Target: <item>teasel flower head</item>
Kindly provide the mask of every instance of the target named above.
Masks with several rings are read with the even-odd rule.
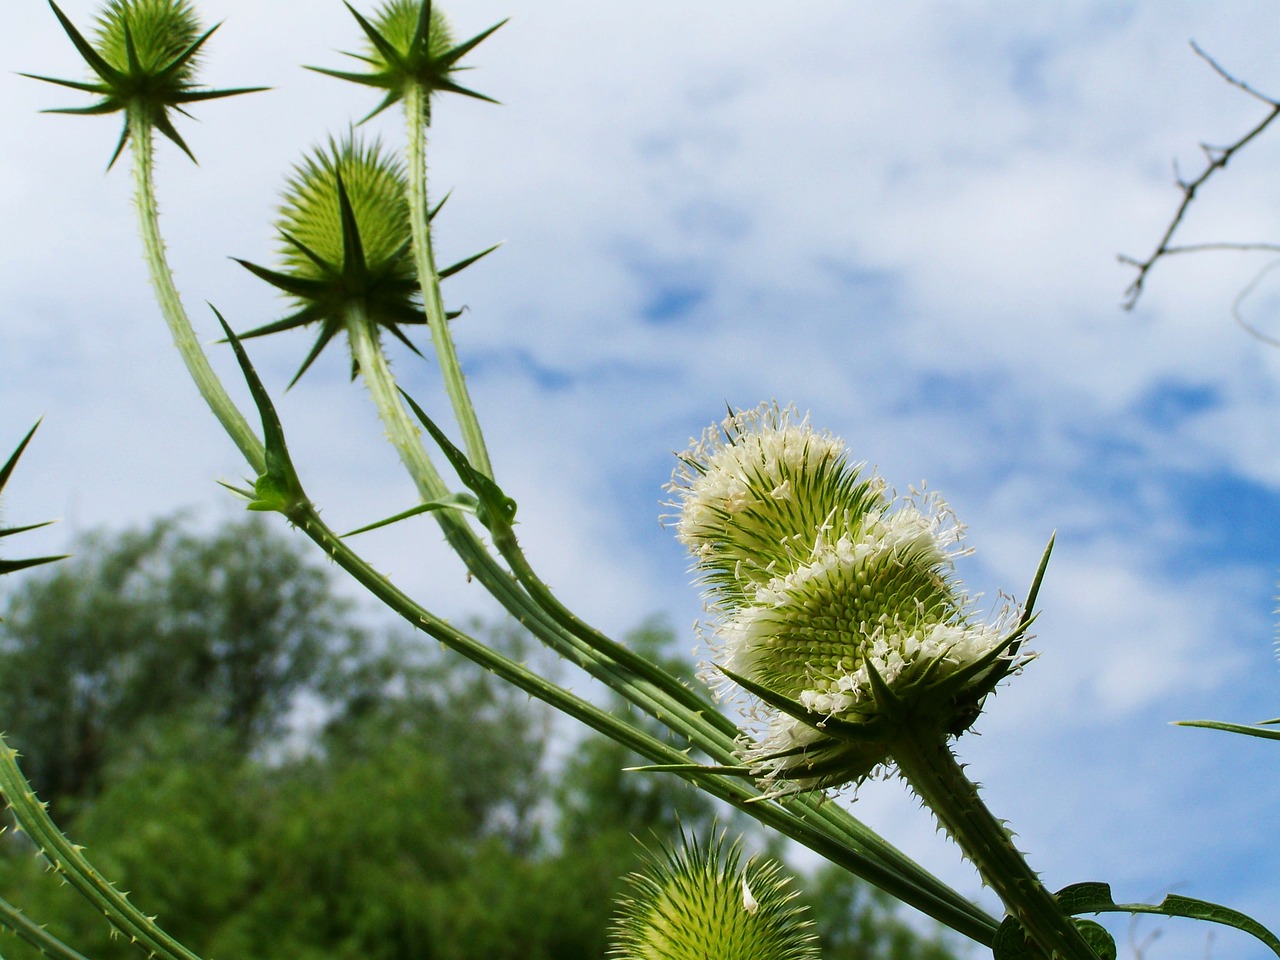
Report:
[[[195,83],[199,52],[217,26],[204,30],[189,0],[109,0],[100,11],[92,40],[85,38],[52,0],[50,5],[63,28],[96,77],[88,82],[56,79],[32,74],[26,76],[101,96],[100,101],[87,107],[54,109],[45,112],[94,115],[126,112],[125,125],[109,166],[118,158],[130,136],[130,116],[139,115],[149,127],[160,131],[194,160],[190,150],[171,122],[170,111],[184,112],[187,104],[266,89],[259,87],[201,91]]]
[[[264,335],[314,323],[319,325],[319,336],[292,382],[296,382],[326,346],[346,325],[350,311],[358,310],[366,320],[390,332],[417,352],[399,327],[405,324],[426,324],[411,248],[411,232],[403,166],[385,153],[377,142],[363,143],[353,134],[313,151],[295,169],[287,184],[276,225],[281,239],[279,270],[273,270],[240,260],[247,269],[290,295],[300,309],[290,316],[242,334],[242,338]]]
[[[370,72],[358,73],[315,67],[308,68],[327,75],[387,91],[383,100],[364,120],[369,119],[403,98],[408,87],[418,87],[425,91],[428,108],[431,94],[450,92],[490,102],[492,98],[457,84],[456,73],[469,68],[459,66],[460,59],[506,22],[502,21],[465,42],[455,43],[447,19],[430,0],[386,0],[371,18],[366,18],[347,2],[348,8],[366,35],[368,46],[365,53],[348,55],[367,64]]]
[[[906,500],[895,497],[882,479],[850,460],[842,440],[815,429],[793,409],[771,404],[731,415],[683,454],[672,483],[677,536],[691,551],[715,618],[710,639],[724,697],[742,686],[758,700],[750,713],[757,734],[744,740],[740,758],[770,794],[857,783],[890,759],[895,738],[906,735],[955,736],[970,727],[990,689],[1020,662],[1017,651],[1026,624],[1006,609],[994,623],[981,622],[954,574],[953,560],[962,550],[962,529],[940,497],[920,494]]]
[[[723,834],[703,845],[682,835],[680,846],[650,854],[650,861],[643,870],[631,875],[611,932],[609,956],[615,960],[699,960],[711,956],[721,960],[818,960],[817,942],[813,927],[782,869],[775,861],[752,859],[743,864],[738,843],[726,847]]]

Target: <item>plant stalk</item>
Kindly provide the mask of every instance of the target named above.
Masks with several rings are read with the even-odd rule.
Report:
[[[405,91],[404,106],[407,123],[408,198],[415,265],[423,295],[425,311],[434,349],[456,420],[462,432],[465,450],[472,467],[489,477],[493,476],[491,464],[479,422],[470,398],[446,316],[435,262],[428,212],[426,153],[426,139],[429,93],[419,84],[410,84]]]
[[[976,784],[969,780],[942,735],[910,729],[895,737],[890,753],[904,778],[972,862],[1043,955],[1054,960],[1098,960],[1068,914],[1064,912],[1012,842],[1012,833],[993,815],[980,798]]]
[[[146,262],[157,300],[176,347],[201,395],[254,471],[261,473],[265,468],[263,444],[231,399],[211,367],[184,308],[169,265],[160,228],[154,181],[153,130],[140,111],[130,110],[128,114],[129,138],[134,163],[135,197]]]

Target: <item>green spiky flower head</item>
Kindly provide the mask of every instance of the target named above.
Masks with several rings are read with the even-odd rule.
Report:
[[[612,931],[609,956],[618,960],[700,960],[711,956],[719,960],[818,960],[816,938],[804,907],[796,902],[796,895],[779,865],[772,861],[753,859],[743,865],[738,843],[726,849],[723,834],[704,846],[683,837],[680,847],[652,854],[646,869],[630,876],[628,894],[621,904]]]
[[[386,0],[372,18],[363,17],[350,3],[346,4],[367,37],[367,54],[347,54],[371,67],[367,74],[316,67],[308,68],[330,76],[387,91],[382,101],[365,119],[369,119],[415,90],[422,92],[422,109],[429,113],[431,95],[449,92],[491,102],[491,98],[457,84],[455,75],[466,68],[459,65],[461,58],[506,22],[501,22],[466,41],[455,44],[448,21],[431,0]]]
[[[411,249],[411,232],[403,166],[385,153],[377,142],[365,143],[351,134],[312,152],[295,169],[286,186],[277,224],[281,242],[280,270],[271,270],[240,260],[248,269],[289,294],[300,308],[291,316],[243,335],[256,336],[313,323],[320,323],[320,336],[297,376],[303,373],[328,342],[343,329],[352,311],[407,342],[398,325],[425,323]]]
[[[367,61],[376,70],[390,70],[395,68],[397,62],[403,63],[413,55],[423,10],[421,0],[387,0],[369,21],[396,54],[390,60],[384,50],[370,40],[367,44]],[[453,31],[446,16],[438,6],[428,4],[424,51],[425,59],[439,61],[453,46]]]
[[[193,6],[188,0],[108,0],[95,25],[95,48],[111,66],[122,72],[136,68],[140,73],[159,79],[171,94],[177,94],[194,82],[198,59],[194,56],[180,60],[182,54],[199,38],[202,28]],[[176,61],[176,68],[161,77],[162,72]]]
[[[903,501],[892,496],[883,480],[850,461],[840,439],[817,431],[793,409],[769,405],[731,415],[684,454],[671,486],[678,511],[677,536],[690,548],[714,613],[719,614],[711,642],[723,674],[722,694],[740,684],[762,701],[752,715],[762,729],[742,750],[743,761],[774,792],[839,785],[860,780],[889,759],[894,738],[908,727],[945,735],[959,733],[971,725],[983,697],[1011,667],[1015,634],[1004,615],[995,625],[978,622],[953,572],[953,558],[960,550],[962,530],[940,497],[919,495]]]
[[[172,124],[170,110],[182,112],[185,104],[263,89],[198,90],[194,84],[199,52],[216,27],[203,29],[190,0],[107,0],[97,17],[92,42],[83,36],[52,0],[50,4],[61,25],[97,78],[90,82],[62,80],[29,74],[23,75],[102,96],[100,101],[88,107],[55,109],[47,112],[93,114],[126,113],[126,123],[111,161],[113,165],[131,136],[130,120],[138,120],[148,129],[157,129],[191,156],[189,149]]]

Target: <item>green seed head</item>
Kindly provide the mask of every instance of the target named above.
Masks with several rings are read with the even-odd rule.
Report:
[[[685,839],[679,849],[653,854],[646,869],[629,877],[629,896],[622,902],[613,928],[609,956],[619,960],[701,960],[712,956],[718,960],[817,960],[818,954],[813,928],[781,868],[774,861],[753,859],[743,866],[737,843],[725,849],[723,834],[706,847]]]
[[[318,322],[320,334],[294,379],[294,383],[332,339],[353,320],[382,327],[414,349],[399,327],[403,324],[426,324],[411,248],[411,232],[404,171],[400,163],[384,154],[378,143],[362,144],[353,134],[314,151],[299,164],[288,181],[277,224],[281,240],[281,270],[272,270],[241,260],[245,268],[289,294],[300,308],[289,317],[245,333],[241,337],[259,336]]]
[[[106,62],[119,71],[150,77],[157,86],[167,87],[170,93],[180,93],[194,82],[197,58],[193,57],[184,61],[169,75],[161,76],[161,72],[184,53],[204,31],[189,0],[110,0],[98,17],[94,46]],[[136,61],[130,56],[130,42]],[[163,96],[163,91],[158,89],[154,92]]]
[[[148,130],[157,130],[191,156],[191,152],[172,124],[168,111],[175,109],[185,113],[184,105],[263,89],[196,90],[195,75],[199,51],[216,28],[203,29],[189,0],[107,0],[98,17],[93,41],[86,39],[52,0],[49,5],[95,77],[91,82],[70,81],[29,74],[23,75],[102,97],[91,106],[54,109],[46,112],[98,115],[125,111],[127,120],[109,165],[114,164],[131,136],[130,120],[140,120]]]
[[[276,225],[283,240],[280,250],[283,271],[299,278],[337,281],[329,294],[340,297],[379,296],[378,281],[413,281],[414,267],[409,245],[411,236],[404,167],[381,149],[379,142],[365,144],[350,136],[311,153],[296,167],[287,184]],[[349,243],[344,237],[344,221],[340,182],[347,196],[359,238],[365,269],[348,276]]]
[[[420,0],[388,0],[370,20],[381,37],[398,53],[401,63],[409,62],[414,52],[415,39],[418,32],[421,4]],[[426,50],[426,58],[438,62],[454,45],[452,30],[443,12],[437,6],[432,6],[428,24]],[[391,70],[395,65],[389,62],[377,45],[370,42],[367,49],[368,62],[376,70]]]
[[[368,40],[365,54],[349,54],[369,68],[367,72],[359,73],[316,67],[309,68],[337,78],[386,91],[383,100],[365,119],[370,118],[415,90],[423,95],[420,108],[429,120],[430,97],[435,94],[449,92],[488,101],[492,99],[462,86],[455,81],[455,74],[467,68],[459,66],[459,60],[502,25],[498,24],[462,43],[455,43],[447,20],[431,0],[387,0],[370,19],[347,4]]]

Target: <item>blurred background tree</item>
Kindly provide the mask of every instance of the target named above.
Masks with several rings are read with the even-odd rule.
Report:
[[[83,537],[73,559],[27,579],[7,598],[0,627],[0,718],[38,792],[57,806],[62,825],[137,902],[202,955],[243,960],[601,960],[621,878],[637,866],[638,842],[671,842],[678,830],[753,829],[674,777],[625,773],[639,759],[605,738],[585,734],[513,688],[419,637],[371,632],[336,593],[328,572],[281,535],[251,517],[203,537],[182,519],[161,520],[148,529]],[[829,959],[950,960],[956,944],[898,914],[892,901],[833,868],[819,870],[807,887]],[[134,955],[84,902],[45,871],[25,838],[10,831],[0,843],[0,891],[94,960]],[[671,631],[649,622],[627,638],[640,651],[688,674],[691,666],[673,657]],[[519,659],[543,657],[510,623],[479,628],[492,645]],[[9,960],[36,960],[24,945],[10,938],[2,949]]]

